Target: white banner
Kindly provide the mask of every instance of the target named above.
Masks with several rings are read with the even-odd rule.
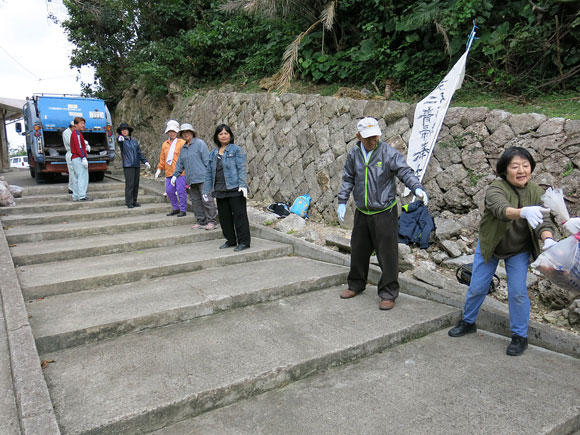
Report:
[[[413,127],[409,142],[407,158],[408,165],[413,169],[416,176],[422,181],[444,119],[453,95],[455,91],[461,87],[464,78],[468,49],[458,61],[451,70],[434,90],[416,106]],[[409,195],[410,190],[406,188],[403,196]]]

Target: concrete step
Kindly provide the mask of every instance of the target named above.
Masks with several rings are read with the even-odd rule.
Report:
[[[287,386],[170,426],[152,433],[156,435],[196,434],[246,435],[283,433],[288,434],[426,434],[439,435],[476,433],[482,435],[511,434],[531,435],[538,434],[570,434],[580,427],[580,384],[561,373],[580,373],[580,361],[532,346],[520,357],[510,357],[504,354],[509,339],[487,333],[477,333],[458,339],[448,337],[446,331],[440,331],[344,367],[335,368]]]
[[[40,194],[36,195],[27,195],[20,198],[16,198],[15,201],[18,205],[30,204],[34,203],[39,204],[39,203],[70,202],[73,196],[65,192],[63,193]],[[115,190],[106,190],[89,192],[88,196],[95,199],[114,198],[124,198],[124,190],[117,189]],[[139,194],[139,198],[148,193],[140,189]]]
[[[202,230],[194,230],[188,225],[184,225],[133,231],[110,235],[93,235],[83,238],[48,241],[41,243],[34,242],[18,244],[10,248],[14,264],[18,266],[83,258],[116,253],[124,253],[153,248],[170,247],[179,245],[218,239],[223,237],[221,229],[215,229],[210,231]]]
[[[117,207],[92,208],[67,211],[48,212],[39,214],[27,215],[22,215],[0,216],[3,225],[8,228],[20,225],[35,225],[58,224],[65,224],[70,222],[85,221],[97,222],[102,219],[119,217],[132,216],[169,212],[171,209],[171,205],[156,203],[144,204],[140,208],[128,209],[125,205]]]
[[[342,284],[346,281],[348,269],[344,267],[297,257],[281,257],[272,259],[232,265],[211,269],[109,287],[103,289],[59,295],[28,303],[27,308],[39,352],[47,352],[98,341],[145,329],[164,326],[231,309]]]
[[[125,198],[118,196],[114,198],[95,199],[94,201],[72,201],[72,199],[66,202],[44,203],[41,205],[37,203],[29,204],[20,204],[15,207],[6,207],[0,209],[0,215],[6,216],[44,214],[44,213],[68,211],[89,210],[107,207],[118,207],[122,206],[126,208]],[[165,203],[164,197],[157,195],[143,195],[139,197],[140,204]]]
[[[52,224],[15,226],[4,229],[9,244],[15,244],[84,237],[91,235],[117,234],[125,232],[136,231],[147,229],[186,225],[190,226],[196,221],[193,214],[188,213],[186,217],[178,218],[174,216],[168,217],[163,213],[134,215],[134,212],[125,217],[118,217],[93,221],[89,224],[85,221],[68,222]],[[140,209],[133,209],[129,211],[136,211]]]
[[[170,247],[155,248],[127,253],[110,254],[92,258],[86,258],[16,267],[25,300],[109,286],[199,270],[201,269],[277,257],[292,254],[293,250],[292,246],[253,237],[251,248],[240,252],[235,252],[231,249],[217,249],[225,241],[221,239]]]
[[[68,191],[68,183],[59,183],[57,184],[48,184],[27,186],[23,186],[23,196],[36,195],[67,193]],[[120,191],[124,191],[125,187],[124,183],[114,180],[106,179],[102,182],[89,182],[88,191],[89,194],[97,191],[109,191],[113,190]]]
[[[44,371],[62,433],[140,433],[161,428],[171,423],[287,384],[331,367],[349,362],[449,326],[460,317],[459,310],[402,294],[396,308],[388,313],[379,311],[376,288],[370,288],[362,295],[349,301],[338,298],[339,288],[331,288],[249,307],[240,308],[162,328],[146,330],[93,344],[40,354],[42,359],[55,360]],[[288,421],[287,429],[294,424]],[[388,366],[381,369],[388,373]]]

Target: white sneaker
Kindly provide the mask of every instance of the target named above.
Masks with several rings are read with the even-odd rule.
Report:
[[[211,222],[204,226],[205,230],[212,230],[217,226],[213,223]]]

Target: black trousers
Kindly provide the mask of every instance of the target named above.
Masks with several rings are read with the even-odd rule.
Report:
[[[239,196],[223,198],[216,198],[219,219],[223,234],[227,242],[232,245],[239,244],[250,246],[251,240],[248,217],[246,207],[246,198],[240,194]]]
[[[140,168],[136,167],[125,167],[123,168],[125,180],[125,200],[127,205],[134,205],[137,201],[139,187],[140,173]]]
[[[357,293],[365,291],[368,275],[370,258],[374,249],[377,256],[382,272],[378,285],[378,294],[381,299],[390,300],[395,300],[399,294],[398,269],[398,224],[397,207],[392,207],[391,209],[374,215],[366,215],[358,210],[355,211],[354,224],[351,239],[351,263],[350,270],[347,280],[350,289]]]

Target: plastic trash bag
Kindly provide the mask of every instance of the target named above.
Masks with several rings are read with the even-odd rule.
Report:
[[[553,283],[564,289],[580,295],[580,241],[574,235],[562,240],[542,253],[531,266]]]
[[[10,192],[11,192],[14,198],[21,198],[24,190],[25,189],[21,187],[16,185],[9,185]]]
[[[550,187],[546,191],[541,197],[541,199],[546,207],[551,209],[554,212],[561,223],[568,221],[570,217],[565,203],[563,191],[561,188],[554,189]]]
[[[6,207],[7,206],[14,206],[16,205],[14,199],[14,198],[9,188],[5,182],[0,182],[0,206]]]

